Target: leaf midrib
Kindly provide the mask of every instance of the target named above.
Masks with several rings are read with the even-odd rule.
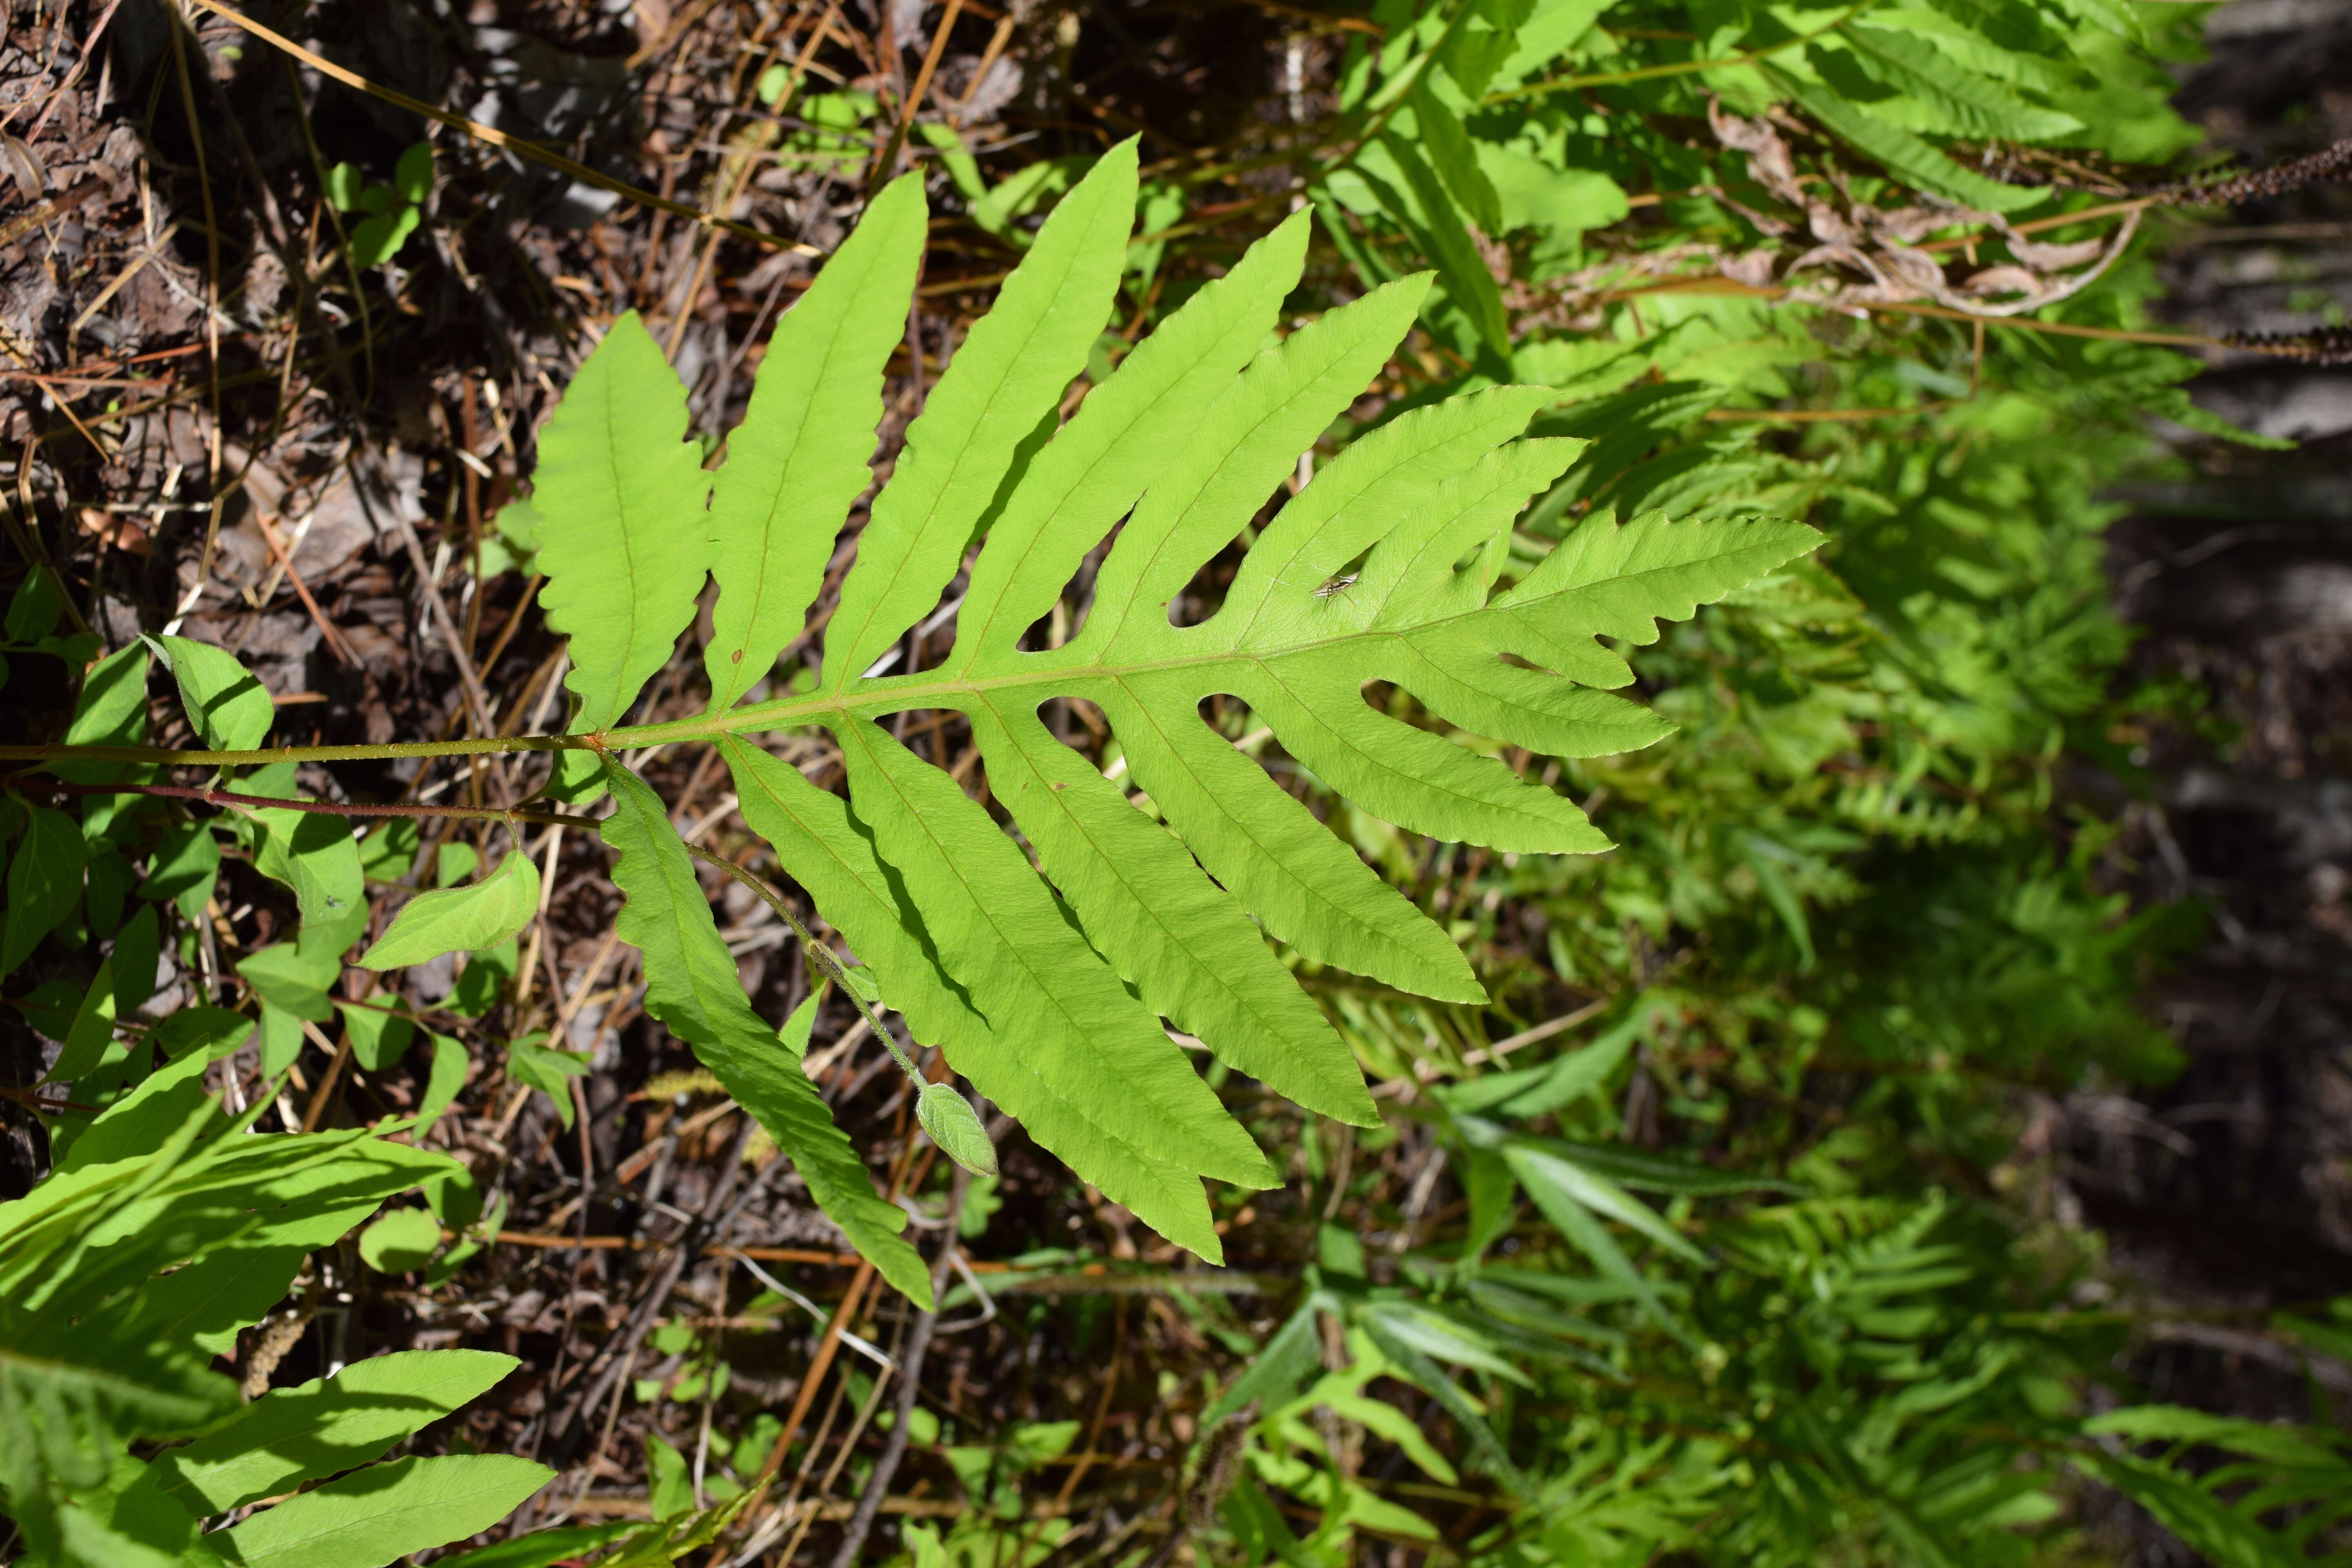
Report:
[[[861,718],[926,707],[950,707],[992,693],[1035,686],[1053,693],[1076,682],[1103,679],[1124,685],[1131,678],[1173,670],[1234,665],[1263,667],[1328,647],[1413,637],[1486,614],[1497,607],[1491,601],[1456,615],[1423,622],[1410,627],[1356,628],[1332,637],[1304,640],[1265,651],[1223,647],[1214,651],[1116,663],[1061,664],[985,676],[926,679],[916,677],[885,677],[841,692],[822,691],[688,720],[612,730],[604,736],[606,747],[618,750],[829,721],[837,717]],[[1021,657],[1050,660],[1051,653]]]

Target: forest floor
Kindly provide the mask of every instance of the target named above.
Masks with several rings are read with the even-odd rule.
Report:
[[[851,187],[805,165],[751,174],[739,153],[773,133],[760,83],[780,65],[834,81],[904,69],[920,5],[839,6],[822,47],[802,51],[784,6],[701,0],[360,6],[246,5],[334,67],[556,144],[599,174],[782,238],[735,237],[445,131],[393,312],[352,326],[320,289],[354,221],[315,196],[336,162],[384,179],[423,123],[200,10],[191,40],[154,1],[13,0],[0,79],[0,464],[15,550],[70,539],[76,615],[112,644],[169,625],[235,649],[317,742],[529,731],[559,716],[564,657],[492,524],[526,474],[528,438],[601,322],[635,305],[667,344],[704,429],[739,418],[767,326],[844,232]],[[2168,1303],[2252,1307],[2352,1290],[2352,373],[2272,368],[2214,377],[2199,395],[2231,417],[2306,444],[2277,457],[2193,455],[2191,474],[2137,494],[2112,540],[2118,599],[2144,637],[2134,678],[2181,677],[2208,693],[2210,726],[2148,739],[2164,790],[2133,807],[2154,897],[2205,897],[2212,935],[2147,998],[2189,1049],[2189,1070],[2162,1091],[2078,1095],[2064,1107],[2069,1184],[2129,1286]],[[750,1124],[641,1008],[635,952],[615,943],[604,847],[557,827],[523,841],[553,874],[504,1020],[591,1057],[568,1107],[501,1075],[483,1021],[453,1010],[446,961],[404,981],[480,1058],[444,1131],[494,1196],[500,1242],[454,1287],[400,1286],[344,1258],[322,1270],[295,1316],[248,1338],[239,1370],[281,1382],[387,1347],[481,1344],[527,1363],[467,1420],[475,1447],[534,1455],[565,1472],[519,1525],[644,1512],[649,1426],[712,1467],[710,1402],[626,1400],[631,1385],[693,1378],[706,1354],[814,1439],[763,1541],[830,1542],[852,1503],[843,1468],[879,1400],[872,1378],[803,1379],[814,1318],[862,1280],[782,1162],[760,1163]],[[1412,1135],[1308,1169],[1243,1212],[1221,1271],[1196,1271],[1012,1131],[1000,1182],[968,1189],[916,1156],[905,1085],[845,1004],[818,1021],[809,1067],[878,1173],[962,1237],[963,1284],[934,1345],[925,1386],[971,1431],[1078,1422],[1040,1516],[1081,1520],[1097,1554],[1162,1531],[1191,1422],[1164,1398],[1261,1338],[1322,1224],[1356,1225],[1382,1203],[1433,1223],[1461,1196]],[[1280,5],[1108,5],[1073,12],[964,0],[936,65],[973,142],[1025,137],[1076,152],[1129,130],[1195,153],[1291,118],[1328,75],[1330,35]],[[2351,134],[2352,17],[2338,7],[2245,0],[2220,14],[2212,62],[2186,77],[2180,104],[2222,144],[2265,163]],[[2233,232],[2187,236],[2167,255],[2175,321],[2209,334],[2307,317],[2314,291],[2352,310],[2352,205],[2336,190]],[[886,402],[885,451],[1011,255],[967,226],[936,243]],[[2260,1347],[2186,1331],[2137,1368],[2158,1398],[2288,1415],[2305,1406],[2297,1374],[2246,1362]],[[497,758],[302,773],[306,791],[506,805],[538,788],[545,764]],[[724,931],[756,1001],[777,1016],[806,994],[790,933],[761,902],[729,892]],[[414,1105],[426,1064],[331,1071],[326,1050],[305,1056],[295,1088],[348,1123]],[[741,829],[709,755],[642,758],[692,837],[723,847]],[[215,915],[221,934],[254,947],[290,919],[283,891],[232,867]],[[955,1475],[902,1471],[892,1510],[957,1512]],[[12,671],[0,738],[21,738],[45,674],[32,658]],[[0,1070],[31,1082],[39,1041],[0,1011]],[[37,1168],[33,1135],[11,1120],[0,1182],[19,1192]],[[426,830],[419,868],[490,848],[480,835]],[[682,661],[656,683],[652,719],[697,710]],[[911,1323],[885,1303],[861,1331],[887,1352]]]

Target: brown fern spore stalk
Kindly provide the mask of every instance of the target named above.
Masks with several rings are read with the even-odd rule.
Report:
[[[2154,188],[2147,193],[2174,205],[2233,205],[2290,194],[2313,185],[2352,180],[2352,138],[2344,138],[2315,153],[2262,169],[2242,171],[2217,177],[2199,176]]]

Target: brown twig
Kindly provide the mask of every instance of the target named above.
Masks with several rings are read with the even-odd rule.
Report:
[[[841,1334],[868,1283],[877,1276],[872,1261],[861,1258],[845,1293],[833,1311],[807,1373],[803,1375],[789,1414],[761,1468],[754,1484],[756,1490],[772,1484],[790,1444],[796,1435],[838,1350]]]
[[[189,0],[194,4],[228,21],[325,76],[492,145],[548,165],[581,182],[706,226],[717,227],[758,243],[815,257],[824,254],[813,246],[789,240],[749,226],[738,224],[611,177],[543,146],[416,100],[339,66],[215,0]]]
[[[267,544],[336,658],[347,668],[356,667],[359,661],[337,627],[326,617],[311,592],[295,566],[289,552],[268,517],[257,509],[254,513],[254,519]]]
[[[912,1413],[919,1390],[919,1378],[938,1323],[938,1308],[959,1241],[955,1226],[970,1182],[969,1173],[958,1168],[947,1208],[948,1231],[932,1268],[930,1283],[933,1306],[919,1312],[901,1355],[894,1422],[831,1563],[831,1568],[854,1568],[905,1454],[910,1432]]]
[[[961,10],[963,0],[948,0],[946,10],[937,26],[916,79],[901,106],[899,116],[884,152],[877,159],[868,181],[868,194],[879,189],[894,172],[897,161],[916,115],[927,93],[950,34]]]
[[[653,1250],[670,1244],[636,1237],[605,1236],[577,1236],[500,1230],[494,1238],[498,1244],[551,1249],[609,1250],[637,1251]],[[782,1262],[816,1266],[848,1267],[863,1261],[856,1253],[843,1254],[803,1248],[713,1244],[701,1248],[703,1256],[741,1255],[761,1262]],[[454,1238],[457,1233],[445,1230],[446,1237]]]

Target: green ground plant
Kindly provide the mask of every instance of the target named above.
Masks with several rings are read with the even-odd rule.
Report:
[[[2337,1562],[2352,1447],[2327,1427],[2266,1428],[2149,1404],[2087,1413],[2127,1325],[2074,1307],[2095,1249],[2002,1204],[2015,1089],[2163,1075],[2171,1047],[2131,999],[2193,913],[2132,910],[2102,881],[2111,828],[2059,788],[2069,756],[2116,766],[2142,697],[2111,689],[2124,645],[2099,574],[2100,488],[2149,457],[2147,414],[2233,437],[2186,401],[2187,358],[2136,341],[2153,278],[2098,169],[2169,160],[2191,142],[2161,100],[2189,8],[2095,0],[1819,6],[1396,0],[1351,37],[1300,212],[1240,253],[1161,235],[1186,209],[1182,182],[1139,173],[1134,149],[985,169],[947,124],[917,126],[969,221],[1020,257],[911,426],[810,660],[791,665],[868,463],[928,226],[923,179],[890,183],[775,332],[748,415],[710,463],[674,371],[634,314],[614,321],[541,434],[527,547],[572,658],[564,732],[509,742],[271,749],[268,694],[223,649],[167,636],[113,650],[59,629],[58,585],[31,572],[7,613],[8,645],[89,667],[70,730],[11,782],[2,976],[47,942],[105,949],[97,979],[16,1000],[60,1050],[45,1083],[54,1173],[0,1216],[6,1382],[6,1510],[42,1561],[379,1563],[487,1529],[546,1473],[501,1456],[371,1461],[504,1373],[472,1352],[385,1357],[245,1405],[207,1363],[354,1228],[368,1265],[450,1281],[499,1226],[452,1163],[406,1144],[463,1082],[466,1049],[399,1011],[333,994],[366,932],[366,884],[409,872],[416,837],[296,799],[295,764],[502,748],[551,753],[544,797],[503,817],[593,828],[612,849],[651,1011],[760,1122],[881,1277],[928,1308],[932,1277],[798,1065],[818,998],[780,1026],[752,1011],[668,807],[624,760],[658,745],[715,744],[774,867],[814,981],[856,996],[911,1079],[933,1141],[983,1176],[995,1157],[970,1100],[916,1065],[924,1046],[1111,1200],[1212,1263],[1228,1199],[1282,1180],[1266,1145],[1348,1196],[1339,1140],[1431,1136],[1465,1200],[1454,1224],[1380,1215],[1387,1253],[1331,1225],[1282,1324],[1205,1403],[1182,1517],[1195,1552],[1227,1567],[1339,1568],[1374,1541],[1485,1565],[1854,1562],[1987,1568],[2077,1552],[2070,1500],[2087,1480],[2120,1491],[2224,1568]],[[376,970],[468,954],[451,1008],[484,1014],[514,974],[540,873],[513,852],[485,872],[450,864],[355,961]],[[748,1424],[701,1508],[677,1450],[651,1452],[656,1523],[526,1535],[478,1563],[672,1562],[732,1529],[772,1468],[772,1431]],[[920,1432],[988,1508],[901,1537],[913,1568],[1041,1562],[1062,1537],[1020,1520],[1022,1478],[1067,1447],[1075,1425],[960,1433]],[[139,1018],[165,940],[200,966],[201,914],[226,847],[293,891],[299,930],[236,961],[252,1011]],[[425,1047],[432,1085],[415,1125],[257,1134],[310,1030],[340,1021],[371,1070]],[[701,718],[626,725],[715,582]],[[1012,837],[899,722],[948,711],[968,723]],[[202,1094],[202,1068],[257,1028],[267,1089],[232,1115]],[[848,794],[823,792],[751,738],[813,726],[839,746]],[[799,140],[855,171],[876,106],[839,93]],[[564,1110],[582,1060],[524,1034],[506,1064]],[[145,749],[149,675],[167,675],[206,751]],[[1057,699],[1102,715],[1098,756],[1075,752],[1036,720]],[[1215,613],[1177,626],[1168,608],[1212,564],[1225,570]],[[1072,578],[1116,531],[1077,625],[1056,619]],[[1216,1089],[1252,1079],[1286,1101],[1238,1121]],[[1475,1504],[1485,1523],[1449,1538],[1415,1498]],[[923,668],[903,662],[953,600],[953,643]],[[1416,1494],[1366,1479],[1368,1448],[1423,1478]],[[1270,741],[1310,787],[1278,788],[1247,749]],[[1115,306],[1151,321],[1133,351],[1105,348]],[[1163,1018],[1214,1054],[1204,1078],[1168,1039]],[[222,1531],[202,1521],[325,1480]],[[226,810],[173,816],[169,790]]]

